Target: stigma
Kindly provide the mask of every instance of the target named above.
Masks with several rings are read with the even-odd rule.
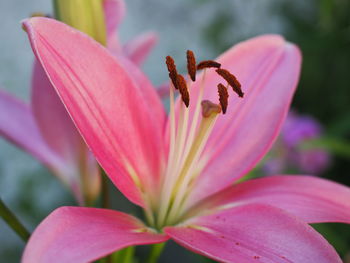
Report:
[[[202,61],[197,64],[194,52],[190,50],[186,52],[188,76],[181,75],[178,71],[174,59],[170,56],[166,56],[166,65],[168,70],[170,82],[170,110],[169,117],[170,121],[169,132],[169,149],[167,165],[161,177],[162,178],[159,202],[155,212],[156,216],[156,226],[160,228],[165,225],[175,224],[186,210],[186,200],[198,177],[205,166],[205,162],[202,155],[211,133],[219,116],[226,113],[228,109],[228,105],[229,91],[231,90],[237,95],[242,98],[244,94],[238,79],[218,62],[211,60],[206,60]],[[205,78],[207,70],[212,70],[221,77],[226,85],[218,82],[217,87],[218,97],[217,101],[212,101],[203,99],[204,89],[210,87],[205,87]],[[195,101],[191,102],[192,84],[198,81],[200,82],[199,87],[198,94]],[[176,92],[181,98],[180,105],[175,111],[175,102]],[[201,79],[197,80],[196,76],[198,71],[203,71]]]

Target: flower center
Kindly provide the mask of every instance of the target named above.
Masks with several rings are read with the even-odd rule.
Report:
[[[197,64],[194,55],[192,51],[187,51],[187,66],[189,77],[187,81],[182,75],[178,74],[174,60],[169,56],[165,59],[169,73],[170,83],[170,142],[167,166],[162,179],[161,191],[156,214],[155,225],[160,229],[166,225],[176,224],[186,210],[186,201],[194,185],[196,180],[205,166],[205,162],[202,157],[203,151],[217,119],[220,113],[226,114],[228,103],[228,88],[230,85],[238,96],[243,97],[241,86],[236,77],[226,70],[221,68],[221,64],[217,62],[209,60],[203,61]],[[220,83],[218,85],[219,105],[208,100],[202,100],[204,91],[205,83],[206,69],[214,68],[219,75],[227,82],[226,86]],[[191,87],[192,83],[196,81],[196,70],[204,70],[199,87],[199,91],[197,99],[194,104],[190,104]],[[178,90],[183,103],[180,103],[178,111],[175,115],[175,91]]]

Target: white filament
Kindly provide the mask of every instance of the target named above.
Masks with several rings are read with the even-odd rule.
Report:
[[[205,80],[205,71],[204,71],[200,86],[197,100],[195,105],[190,105],[191,111],[194,106],[194,112],[191,123],[189,125],[189,114],[190,110],[181,103],[177,123],[175,116],[175,105],[174,88],[172,84],[170,90],[170,143],[167,167],[163,178],[161,194],[159,202],[157,220],[157,225],[159,228],[171,222],[174,222],[181,213],[182,205],[186,198],[190,184],[197,176],[201,172],[197,170],[199,166],[203,167],[199,160],[216,121],[218,115],[214,113],[211,117],[205,118],[200,118],[201,106],[201,102],[203,97]]]

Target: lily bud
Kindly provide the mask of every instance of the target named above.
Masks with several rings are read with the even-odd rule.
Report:
[[[99,42],[103,45],[106,45],[106,29],[105,18],[103,8],[103,0],[54,0],[54,5],[55,17],[59,20],[89,35]]]

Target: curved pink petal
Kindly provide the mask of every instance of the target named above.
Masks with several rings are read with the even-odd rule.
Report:
[[[301,262],[314,263],[332,263],[341,262],[341,260],[331,245],[318,233],[311,227],[305,223],[277,208],[263,205],[243,205],[213,214],[192,219],[182,225],[175,227],[168,227],[164,230],[170,237],[180,244],[193,251],[221,262],[229,262],[250,263],[255,262],[274,263],[293,262],[297,263]]]
[[[139,35],[124,45],[123,50],[125,55],[132,61],[137,65],[141,65],[145,60],[153,49],[156,44],[157,44],[158,40],[158,35],[154,32],[147,32],[140,35]]]
[[[126,9],[124,0],[103,0],[103,4],[104,10],[108,37],[112,36],[112,35],[116,34],[116,31],[119,25],[123,19],[124,18]]]
[[[161,127],[165,127],[167,119],[167,115],[164,106],[158,93],[156,89],[148,78],[142,71],[142,70],[127,58],[122,55],[116,55],[117,59],[123,66],[126,70],[130,77],[139,88],[145,101],[150,105],[149,109],[150,113],[150,117],[154,119],[154,121],[159,122]]]
[[[23,22],[28,32],[32,47],[38,59],[48,75],[51,82],[59,94],[67,109],[86,142],[93,152],[99,162],[116,186],[132,201],[140,205],[144,204],[141,192],[148,187],[152,187],[157,181],[161,162],[164,158],[162,137],[163,123],[159,121],[154,121],[152,114],[152,108],[142,95],[142,87],[138,87],[118,61],[104,48],[89,37],[62,23],[48,18],[33,18]]]
[[[279,36],[273,35],[264,35],[238,44],[219,57],[218,61],[222,64],[222,68],[227,69],[236,76],[241,83],[245,98],[240,98],[231,91],[229,100],[227,113],[219,117],[206,147],[203,158],[209,161],[198,181],[195,191],[191,198],[197,200],[216,192],[224,188],[251,170],[270,148],[279,131],[287,113],[294,93],[299,76],[301,61],[300,53],[297,47],[287,42]],[[204,94],[204,98],[215,102],[219,102],[216,87],[219,82],[226,83],[214,70],[208,70],[206,78],[206,88]],[[192,102],[194,104],[198,94],[198,84],[193,87]]]
[[[146,228],[144,224],[137,219],[129,215],[112,210],[92,208],[70,207],[61,207],[52,212],[36,229],[32,235],[25,249],[22,259],[22,263],[59,263],[63,262],[68,263],[84,263],[93,261],[109,254],[115,251],[129,246],[158,243],[166,241],[168,239],[165,235],[157,234]]]
[[[0,89],[0,135],[4,137],[36,158],[49,168],[55,170],[59,170],[62,166],[62,161],[59,156],[50,149],[40,132],[31,110],[27,105],[10,95]]]
[[[228,188],[203,202],[203,207],[197,208],[202,210],[204,207],[233,206],[244,203],[266,204],[283,209],[309,223],[334,222],[350,223],[350,188],[324,179],[308,176],[288,176],[272,176],[246,181]]]
[[[68,113],[46,75],[39,62],[35,61],[34,65],[32,83],[32,93],[31,104],[34,116],[40,129],[42,135],[51,149],[65,160],[65,170],[60,172],[59,175],[75,194],[80,203],[84,203],[84,200],[88,202],[95,200],[100,191],[100,177],[98,165],[73,123]]]

